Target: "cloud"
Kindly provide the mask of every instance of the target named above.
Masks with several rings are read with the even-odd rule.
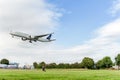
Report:
[[[65,62],[65,63],[69,62],[73,63],[71,62],[81,62],[81,60],[85,57],[89,57],[93,58],[95,62],[101,59],[106,56],[110,56],[114,62],[115,55],[116,56],[120,51],[120,36],[119,38],[120,34],[120,19],[117,19],[110,22],[109,23],[102,26],[96,30],[94,31],[93,35],[97,35],[95,37],[90,39],[86,41],[81,45],[77,45],[67,49],[55,50],[51,50],[46,52],[49,57],[51,60],[47,61],[48,62],[52,61],[59,62]]]
[[[82,58],[87,56],[92,58],[96,61],[104,57],[105,56],[110,56],[112,59],[113,61],[115,57],[120,51],[120,36],[119,38],[120,34],[120,19],[116,19],[116,20],[105,25],[96,30],[96,31],[93,33],[97,36],[87,41],[82,45],[77,46],[70,49],[69,48],[69,52],[67,53],[71,53],[72,56],[76,56],[75,55],[79,56],[76,60],[82,59]]]
[[[48,3],[44,0],[0,0],[0,51],[1,55],[0,59],[5,58],[7,58],[11,60],[9,61],[21,62],[25,62],[34,61],[36,56],[37,58],[38,56],[38,52],[40,57],[42,55],[44,56],[45,50],[48,49],[48,50],[51,49],[54,45],[53,43],[49,43],[45,44],[46,43],[40,43],[39,45],[36,43],[30,44],[27,42],[23,42],[19,39],[16,38],[16,39],[11,38],[10,34],[9,36],[9,33],[11,30],[14,31],[24,32],[30,34],[38,35],[39,34],[52,32],[56,30],[57,26],[58,24],[59,26],[59,19],[62,15],[62,13],[58,12],[59,9],[55,6],[52,4]],[[42,52],[43,54],[41,54]]]
[[[0,30],[4,31],[8,30],[7,31],[12,29],[14,30],[21,31],[19,30],[24,31],[31,32],[32,29],[32,32],[45,32],[46,30],[50,30],[49,31],[54,29],[57,24],[58,24],[56,20],[63,14],[57,12],[55,8],[56,7],[52,5],[47,3],[47,2],[44,1],[46,0],[35,0],[37,1],[29,0],[15,0],[17,1],[13,0],[9,1],[10,0],[0,0],[0,20],[1,24],[0,24],[2,27],[1,26]],[[43,30],[40,30],[41,29]]]
[[[110,9],[110,14],[111,12],[112,16],[114,16],[118,13],[120,13],[120,0],[113,0],[113,5]]]
[[[67,49],[56,50],[54,49],[55,50],[50,50],[46,52],[47,56],[48,56],[50,57],[45,57],[46,59],[43,59],[47,62],[51,62],[51,61],[59,63],[60,62],[70,63],[77,62],[81,62],[81,60],[85,57],[89,57],[93,58],[95,62],[101,59],[106,56],[110,56],[114,62],[115,55],[116,56],[120,51],[120,36],[119,38],[120,34],[120,19],[117,19],[99,28],[95,31],[93,35],[97,35],[93,38],[92,38],[81,45],[77,45]],[[51,58],[49,59],[52,59],[48,61],[47,59]]]

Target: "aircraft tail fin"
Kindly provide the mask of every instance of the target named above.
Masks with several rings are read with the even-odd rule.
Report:
[[[49,34],[49,35],[46,39],[50,40],[52,35],[53,34]]]
[[[48,39],[50,41],[55,41],[57,39],[51,39],[52,35],[53,34],[55,33],[51,33],[51,35],[50,33],[46,39]]]

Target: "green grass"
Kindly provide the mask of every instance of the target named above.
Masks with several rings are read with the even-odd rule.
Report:
[[[116,70],[89,70],[73,69],[52,69],[45,71],[47,72],[43,72],[40,70],[14,70],[4,69],[0,69],[0,80],[120,80],[120,71]]]

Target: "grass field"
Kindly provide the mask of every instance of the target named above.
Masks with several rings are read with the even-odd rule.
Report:
[[[72,69],[52,69],[45,71],[47,72],[43,72],[40,70],[14,70],[4,69],[0,69],[0,80],[120,80],[120,71],[116,70],[88,70]]]

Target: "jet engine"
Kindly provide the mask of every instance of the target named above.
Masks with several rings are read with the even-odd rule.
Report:
[[[28,39],[23,37],[21,38],[24,42],[25,41]]]

